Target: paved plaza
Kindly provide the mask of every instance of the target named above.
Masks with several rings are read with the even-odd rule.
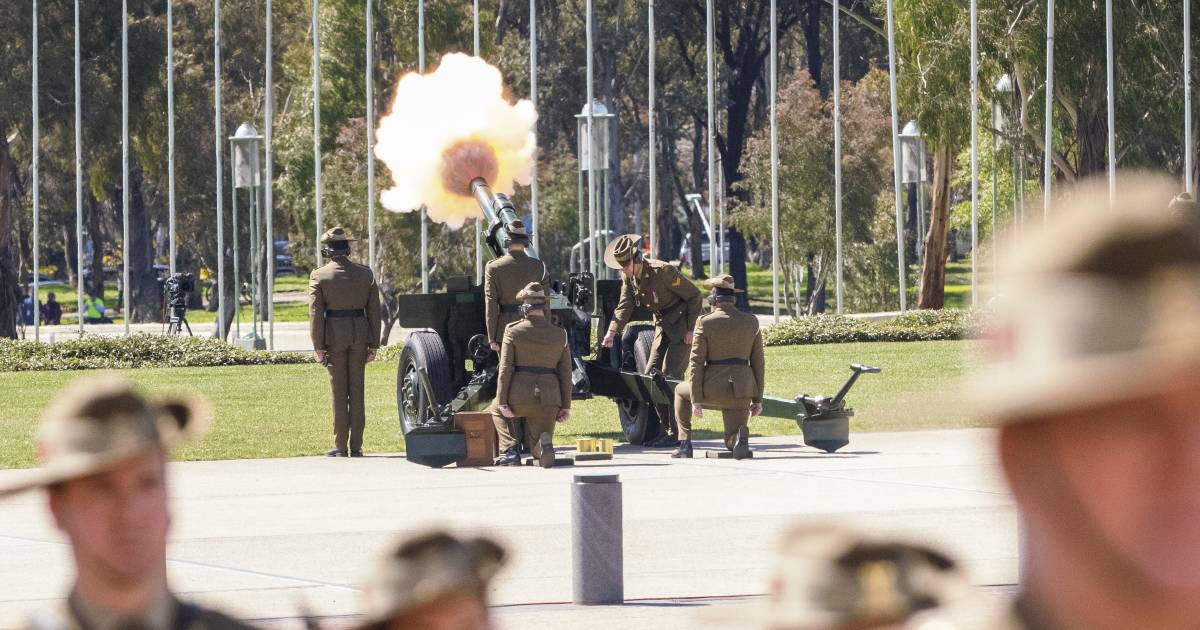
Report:
[[[991,430],[973,429],[857,434],[841,453],[827,454],[799,445],[797,436],[754,439],[756,458],[742,461],[709,459],[670,460],[668,451],[619,446],[614,460],[546,470],[535,468],[431,469],[411,464],[398,455],[375,455],[360,459],[309,458],[172,463],[174,524],[168,564],[174,589],[188,597],[222,606],[243,617],[276,627],[297,627],[301,609],[335,627],[352,623],[360,613],[358,587],[372,558],[396,535],[439,524],[492,534],[507,543],[514,559],[496,580],[493,598],[501,628],[606,627],[685,628],[707,609],[743,603],[766,591],[773,546],[788,523],[834,517],[874,531],[907,531],[960,555],[984,593],[1007,592],[1017,580],[1016,513],[993,460]],[[575,471],[596,469],[619,473],[623,485],[626,606],[571,607],[570,488]],[[49,604],[62,595],[70,576],[69,551],[49,520],[42,494],[28,493],[0,504],[0,627],[12,627],[29,608]],[[0,479],[25,473],[6,469]]]

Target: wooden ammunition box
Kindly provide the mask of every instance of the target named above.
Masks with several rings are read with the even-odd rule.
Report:
[[[491,414],[486,412],[461,412],[454,415],[454,426],[466,433],[467,445],[467,454],[466,458],[457,462],[457,466],[492,466],[497,455],[498,444],[497,435]]]

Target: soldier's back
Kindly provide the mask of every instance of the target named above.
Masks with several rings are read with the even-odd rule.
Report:
[[[516,293],[532,282],[543,282],[547,274],[546,268],[543,262],[524,253],[520,252],[507,254],[489,262],[486,267],[486,272],[496,284],[499,291],[495,298],[503,304],[516,304]]]
[[[511,338],[516,365],[528,367],[555,367],[567,340],[565,330],[547,321],[537,321],[527,318],[509,324],[505,330],[505,335]]]
[[[728,308],[718,308],[700,318],[701,323],[708,346],[708,354],[710,358],[748,358],[753,348],[754,340],[759,331],[759,321],[754,315],[730,307]]]
[[[373,283],[373,274],[369,268],[346,259],[333,259],[311,273],[311,280],[319,283],[327,309],[347,309],[364,308],[368,301]]]

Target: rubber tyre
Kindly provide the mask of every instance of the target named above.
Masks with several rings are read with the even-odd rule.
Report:
[[[622,430],[628,442],[634,445],[641,445],[659,435],[661,431],[658,413],[653,405],[631,400],[616,400]],[[622,367],[645,373],[654,334],[653,326],[640,325],[627,328],[621,345],[623,349],[632,347],[632,356],[625,356],[621,358]]]
[[[449,356],[439,336],[433,332],[419,331],[410,334],[406,341],[400,357],[397,380],[397,400],[401,430],[405,434],[427,419],[422,391],[417,382],[417,368],[422,367],[427,371],[437,405],[443,405],[450,401],[454,394],[451,375]]]

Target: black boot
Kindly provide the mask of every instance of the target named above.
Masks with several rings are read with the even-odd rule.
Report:
[[[734,459],[740,460],[752,457],[752,455],[748,440],[749,436],[748,427],[744,425],[739,428],[735,438],[734,446],[732,450]]]
[[[555,453],[552,441],[552,435],[548,432],[543,432],[539,439],[540,450],[539,465],[544,468],[552,468],[555,464]]]
[[[519,442],[504,451],[495,461],[495,466],[521,466],[521,459],[520,452],[521,446]]]
[[[670,448],[679,446],[680,442],[675,436],[668,433],[655,438],[645,445],[646,446],[654,448]]]
[[[326,457],[346,457],[348,452],[341,450],[336,449],[332,449],[326,453]]]
[[[692,443],[690,439],[681,440],[678,447],[671,455],[672,458],[693,458],[693,450]]]

